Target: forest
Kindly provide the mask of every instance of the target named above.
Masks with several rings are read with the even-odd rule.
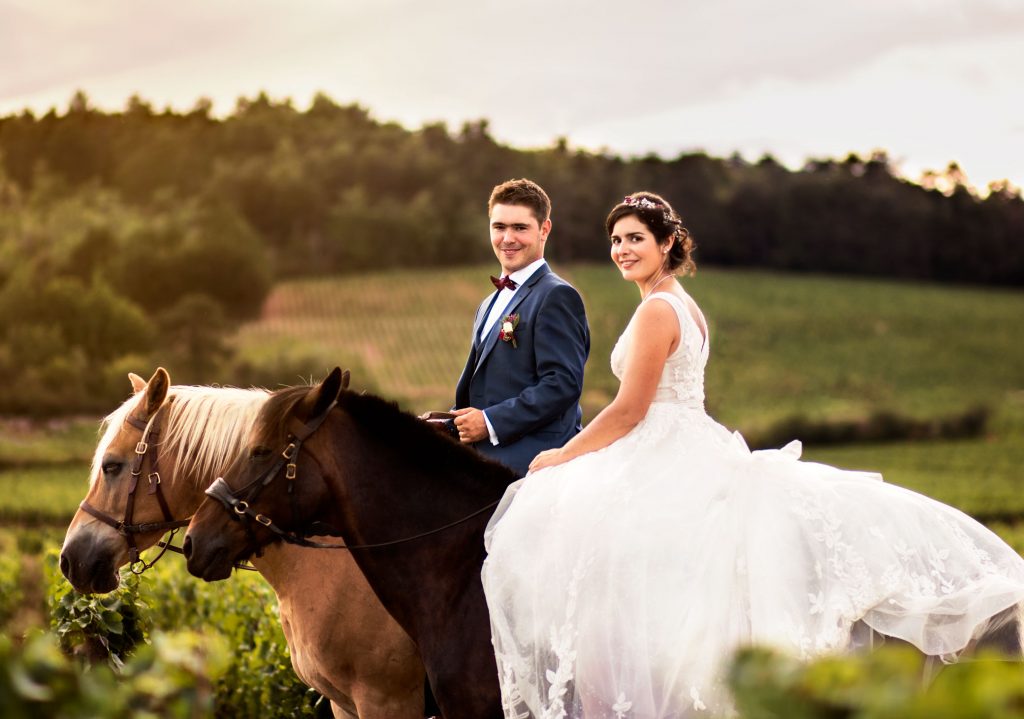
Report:
[[[63,112],[24,112],[0,118],[0,375],[9,378],[9,391],[0,396],[0,413],[46,416],[104,409],[122,396],[125,371],[149,365],[156,347],[186,381],[265,382],[266,373],[234,356],[223,340],[226,330],[257,314],[274,283],[288,278],[479,264],[493,257],[484,236],[486,201],[491,186],[509,177],[528,176],[540,182],[552,196],[554,229],[547,256],[556,263],[601,262],[608,256],[602,218],[624,193],[647,187],[673,201],[698,242],[697,261],[704,265],[883,277],[909,280],[1016,287],[1024,285],[1024,199],[1010,182],[995,182],[979,193],[954,163],[913,183],[900,176],[886,152],[809,160],[796,172],[772,159],[716,158],[703,153],[632,158],[571,148],[563,138],[540,150],[512,148],[494,140],[484,119],[453,129],[437,122],[414,130],[376,119],[362,105],[339,105],[321,93],[305,111],[267,97],[240,98],[232,114],[215,118],[210,102],[201,98],[190,112],[158,111],[135,95],[121,112],[99,111],[79,91]]]

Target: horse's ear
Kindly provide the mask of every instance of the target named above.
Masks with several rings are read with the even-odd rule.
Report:
[[[342,381],[342,371],[337,366],[320,384],[310,389],[299,408],[303,419],[308,420],[325,412],[330,404],[335,401],[341,389]]]
[[[134,393],[136,394],[146,388],[146,381],[137,374],[129,372],[128,377],[131,383]]]
[[[349,386],[350,382],[350,371],[346,369],[342,373],[341,391],[347,390]]]
[[[146,413],[147,416],[151,416],[158,410],[165,400],[170,386],[170,380],[168,372],[162,367],[158,367],[146,385],[146,392],[144,400]]]

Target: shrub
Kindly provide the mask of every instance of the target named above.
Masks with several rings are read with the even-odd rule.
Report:
[[[933,681],[925,683],[926,672],[922,655],[909,647],[888,645],[869,654],[828,657],[806,664],[788,656],[768,649],[752,648],[740,651],[734,659],[729,676],[737,707],[744,719],[833,719],[844,717],[867,719],[934,719],[976,717],[1024,717],[1024,677],[1019,664],[995,655],[983,655],[941,669]]]
[[[59,551],[55,547],[45,556],[45,569],[49,590],[47,594],[51,625],[63,651],[74,654],[82,654],[92,661],[107,659],[116,667],[121,667],[137,645],[143,642],[148,630],[145,606],[138,598],[138,578],[129,573],[123,576],[120,587],[111,593],[102,595],[82,595],[76,592],[57,570]]]
[[[87,667],[67,657],[60,649],[54,635],[40,633],[30,636],[22,648],[16,649],[6,636],[0,635],[0,703],[5,719],[35,719],[39,717],[89,717],[93,719],[136,719],[142,717],[192,717],[209,715],[213,707],[212,681],[223,672],[227,659],[226,648],[219,637],[203,637],[195,633],[155,634],[151,646],[143,646],[118,672],[105,665]]]
[[[232,652],[213,682],[213,700],[217,717],[286,717],[315,716],[320,694],[302,684],[292,669],[273,591],[257,574],[243,573],[226,582],[207,584],[189,576],[183,563],[165,559],[140,578],[123,570],[121,587],[108,595],[82,596],[73,590],[57,569],[57,549],[49,551],[45,564],[52,624],[63,648],[94,658],[108,657],[116,668],[131,665],[137,652],[147,651],[144,637],[164,631],[187,629],[218,637]]]
[[[8,535],[0,535],[0,626],[4,625],[13,615],[21,603],[23,597],[20,584],[21,574],[21,553],[16,550],[15,543]]]

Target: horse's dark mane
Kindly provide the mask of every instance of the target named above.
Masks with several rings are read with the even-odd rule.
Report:
[[[469,448],[443,436],[427,423],[400,409],[395,403],[372,394],[343,391],[338,398],[338,406],[351,416],[355,422],[364,432],[366,439],[382,445],[394,456],[407,457],[419,467],[440,475],[469,475],[484,486],[505,487],[517,478],[513,471],[500,463],[486,458]],[[309,391],[311,387],[297,386],[276,391],[265,403],[261,416],[263,427],[274,427],[275,436],[281,437],[286,434],[292,409]]]

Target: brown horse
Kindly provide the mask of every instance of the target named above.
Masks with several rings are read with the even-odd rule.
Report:
[[[130,375],[136,394],[105,419],[105,431],[95,453],[89,491],[68,529],[60,559],[62,572],[80,592],[109,592],[119,584],[118,569],[128,563],[138,568],[138,551],[154,545],[177,517],[188,518],[204,499],[202,479],[215,476],[242,447],[258,411],[269,395],[266,391],[205,387],[170,386],[170,376],[160,367],[149,381]],[[252,561],[277,593],[282,624],[296,675],[330,700],[335,717],[422,719],[424,670],[411,639],[383,608],[348,553],[299,548],[279,543]]]
[[[211,496],[194,515],[183,546],[191,573],[211,581],[228,577],[234,563],[275,539],[308,533],[313,521],[330,524],[352,548],[352,554],[387,609],[415,640],[445,719],[503,717],[480,569],[484,558],[483,531],[493,507],[515,476],[511,470],[453,442],[381,398],[344,391],[347,380],[337,368],[320,386],[288,388],[272,394],[254,425],[250,447],[206,493],[215,494],[226,489],[231,512]]]

